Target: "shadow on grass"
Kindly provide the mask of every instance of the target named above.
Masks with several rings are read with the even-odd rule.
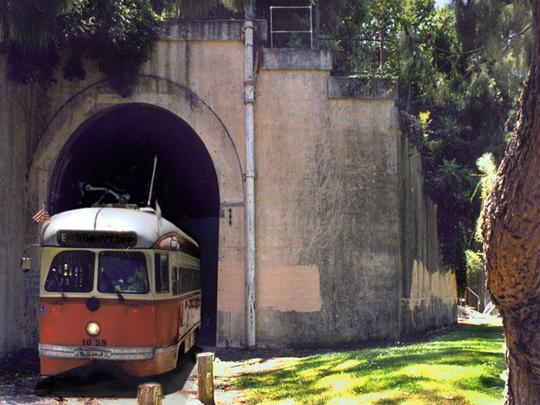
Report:
[[[236,388],[244,390],[248,399],[256,403],[262,400],[281,401],[287,399],[302,403],[316,403],[335,396],[337,391],[352,398],[364,395],[395,390],[397,397],[383,398],[371,403],[385,404],[398,403],[409,395],[442,403],[465,403],[466,391],[473,391],[494,399],[502,397],[503,382],[499,377],[506,367],[502,351],[503,339],[501,326],[491,325],[461,325],[460,329],[443,336],[438,336],[421,343],[313,355],[301,358],[284,367],[263,372],[245,373],[236,378],[234,384]],[[438,398],[437,393],[447,390],[455,392],[454,399],[448,401],[443,397]]]

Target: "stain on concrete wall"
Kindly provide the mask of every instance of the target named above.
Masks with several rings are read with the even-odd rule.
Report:
[[[244,308],[244,285],[243,281],[245,272],[243,261],[227,261],[221,260],[218,265],[218,269],[219,273],[226,274],[228,277],[223,277],[221,282],[218,287],[218,306],[222,311],[229,312],[243,312]]]
[[[258,269],[258,276],[257,283],[259,284],[257,302],[258,308],[266,308],[281,311],[312,312],[317,312],[321,310],[320,281],[318,266],[311,266],[301,265],[299,266],[268,267],[262,266]]]
[[[407,335],[450,325],[457,321],[457,286],[454,272],[444,268],[441,263],[437,233],[437,207],[425,194],[423,184],[423,174],[420,154],[408,140],[402,138],[400,144],[399,170],[402,188],[400,192],[402,231],[401,236],[403,256],[402,286],[401,319],[401,334]]]

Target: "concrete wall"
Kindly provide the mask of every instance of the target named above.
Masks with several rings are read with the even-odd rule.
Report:
[[[448,324],[454,321],[455,282],[452,274],[441,272],[439,261],[435,210],[423,194],[421,168],[417,152],[408,146],[398,127],[394,85],[384,80],[366,81],[329,76],[330,60],[324,52],[305,51],[300,55],[292,51],[264,49],[257,87],[256,122],[257,175],[256,188],[257,246],[257,336],[259,345],[324,346],[390,338]],[[418,229],[416,222],[430,224]]]
[[[326,55],[313,52],[298,63],[287,51],[265,50],[257,87],[256,122],[257,177],[256,186],[257,230],[257,325],[258,341],[260,345],[325,346],[399,336],[399,321],[398,317],[400,282],[398,275],[400,270],[397,209],[398,210],[396,151],[397,132],[394,99],[355,100],[341,97],[330,99],[328,91],[334,79],[329,76],[330,62],[320,63]]]
[[[419,163],[408,158],[415,155],[398,129],[394,87],[386,81],[364,81],[330,77],[331,56],[324,52],[264,49],[258,53],[259,67],[256,88],[255,122],[256,184],[257,343],[262,346],[326,346],[396,337],[454,321],[449,309],[455,289],[451,274],[440,271],[436,235],[435,210],[423,196]],[[114,93],[90,61],[86,80],[66,82],[57,71],[57,81],[46,89],[17,85],[2,79],[0,135],[0,187],[2,194],[0,254],[0,354],[12,348],[36,344],[36,273],[23,277],[17,266],[25,244],[36,240],[38,228],[29,218],[46,200],[52,172],[62,147],[79,127],[113,106],[134,102],[159,106],[181,117],[199,134],[213,160],[218,179],[222,216],[219,220],[217,345],[243,346],[245,341],[245,225],[243,178],[245,157],[243,88],[244,84],[244,50],[241,21],[193,21],[165,27],[152,59],[146,63],[133,96],[124,99]],[[0,68],[5,71],[5,59],[1,59]],[[259,34],[266,31],[258,25]]]
[[[34,270],[23,276],[17,266],[26,243],[38,241],[38,225],[31,221],[31,217],[47,199],[52,173],[61,149],[78,128],[111,107],[128,103],[142,103],[161,107],[177,115],[189,124],[202,139],[212,159],[218,176],[221,210],[231,211],[231,220],[224,215],[219,219],[218,281],[217,307],[218,311],[217,338],[220,345],[243,346],[245,337],[244,304],[245,279],[244,204],[242,169],[245,156],[244,137],[243,83],[244,75],[244,47],[241,39],[243,22],[226,21],[207,24],[201,21],[187,23],[196,33],[187,37],[183,28],[168,27],[155,49],[155,55],[143,67],[137,88],[130,97],[123,98],[112,91],[107,80],[95,69],[92,61],[86,62],[87,77],[82,81],[67,81],[62,79],[61,71],[54,72],[56,81],[40,91],[4,80],[3,90],[10,96],[4,96],[0,110],[7,118],[0,123],[0,130],[6,147],[1,149],[2,183],[6,191],[4,209],[0,214],[2,222],[16,237],[6,231],[2,237],[7,240],[0,245],[1,262],[0,275],[6,288],[0,296],[0,302],[5,302],[5,308],[0,308],[0,312],[6,321],[0,324],[0,353],[15,347],[36,345],[37,272],[40,257],[35,256]],[[17,328],[8,328],[10,323],[17,323]],[[27,206],[21,210],[21,203]]]
[[[401,234],[403,262],[402,280],[401,323],[402,335],[408,335],[449,325],[456,322],[457,314],[457,291],[455,273],[442,267],[441,263],[437,233],[437,206],[425,196],[423,185],[423,175],[420,153],[405,137],[401,137],[399,148],[399,175],[401,183],[400,197],[401,205],[400,215],[402,226]]]
[[[14,348],[28,346],[35,341],[36,329],[28,326],[34,324],[36,318],[34,308],[31,304],[37,294],[31,290],[32,280],[24,276],[19,267],[19,262],[26,245],[36,241],[26,235],[25,227],[31,222],[26,208],[26,181],[32,157],[31,151],[36,142],[36,137],[31,135],[39,131],[40,101],[43,100],[44,92],[38,86],[23,86],[3,80],[0,89],[0,236],[0,354]],[[0,58],[0,77],[6,77],[6,58]]]

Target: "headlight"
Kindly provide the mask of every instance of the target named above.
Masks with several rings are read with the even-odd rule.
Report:
[[[89,322],[86,327],[86,331],[89,336],[95,336],[99,335],[101,329],[99,324],[96,322]]]

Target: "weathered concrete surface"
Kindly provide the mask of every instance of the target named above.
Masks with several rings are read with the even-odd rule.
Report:
[[[320,70],[296,72],[287,67],[277,70],[273,65],[270,71],[265,63],[258,79],[256,113],[256,137],[258,151],[256,193],[258,294],[264,296],[265,281],[280,276],[275,267],[287,268],[292,274],[305,266],[318,269],[320,282],[318,290],[307,279],[304,287],[321,296],[321,310],[298,311],[284,292],[278,305],[276,296],[272,305],[259,299],[257,329],[259,345],[332,345],[399,336],[400,246],[398,238],[397,145],[399,135],[395,126],[395,108],[392,100],[383,101],[329,100],[326,96],[328,73]],[[299,294],[310,292],[300,287]]]
[[[403,137],[400,142],[399,169],[401,184],[400,196],[402,208],[400,212],[402,224],[401,236],[403,256],[401,315],[401,324],[402,334],[406,335],[440,327],[455,323],[457,316],[457,291],[455,273],[444,269],[441,264],[437,234],[437,208],[425,195],[423,185],[422,167],[420,155],[414,146]]]
[[[30,223],[26,207],[25,181],[31,159],[30,151],[35,142],[35,137],[27,136],[38,128],[35,120],[28,117],[40,117],[39,109],[44,93],[38,87],[27,87],[4,81],[0,87],[0,239],[0,354],[12,348],[30,345],[35,335],[35,328],[29,328],[28,324],[34,321],[35,315],[32,307],[26,310],[32,294],[25,294],[25,285],[28,280],[22,273],[19,267],[19,261],[25,246],[34,241],[25,234],[25,227]],[[6,60],[0,57],[0,77],[4,77],[6,72]]]
[[[243,286],[243,264],[243,191],[240,161],[230,133],[215,112],[204,100],[186,87],[155,76],[140,76],[137,90],[128,98],[122,98],[111,91],[107,82],[99,82],[90,86],[72,98],[57,111],[42,136],[34,158],[28,181],[30,198],[36,205],[47,199],[49,182],[61,149],[81,124],[90,121],[92,117],[105,111],[113,106],[128,103],[141,103],[161,107],[180,117],[198,134],[205,145],[216,169],[222,206],[235,206],[231,224],[228,218],[221,218],[219,227],[218,276],[218,337],[225,337],[225,344],[241,345],[243,341],[243,306],[234,306],[235,312],[225,311],[222,307],[233,308],[226,303],[230,300],[238,301],[237,286]],[[237,263],[239,267],[223,266],[222,263]],[[236,117],[228,117],[232,122]],[[237,120],[243,118],[238,114]],[[223,278],[228,281],[220,282]]]
[[[396,337],[455,322],[455,279],[452,273],[442,272],[438,255],[435,209],[423,193],[421,166],[412,148],[405,150],[407,144],[398,127],[394,88],[387,81],[366,87],[366,83],[356,79],[332,78],[320,65],[311,64],[313,70],[296,71],[293,66],[303,65],[286,60],[263,64],[258,80],[256,113],[257,169],[256,195],[257,225],[257,322],[258,344],[262,346],[328,346]],[[303,299],[321,300],[320,310],[315,304],[299,308],[290,291],[294,287]],[[272,288],[272,299],[268,299],[266,289],[281,281],[281,288]],[[320,274],[302,273],[304,268],[317,269]],[[298,286],[292,279],[305,278],[304,285]],[[317,278],[321,280],[318,289],[312,281]],[[428,227],[414,227],[428,222]],[[328,89],[328,97],[320,97]]]
[[[181,24],[175,21],[166,22],[162,24],[161,35],[163,39],[171,41],[172,40],[205,40],[203,41],[216,40],[226,41],[235,40],[243,40],[244,20],[225,19],[225,20],[184,19]],[[254,24],[258,40],[262,42],[267,40],[266,20],[255,20]]]
[[[87,76],[85,80],[69,82],[61,79],[61,72],[56,72],[56,82],[43,92],[5,81],[6,85],[2,87],[5,92],[0,110],[6,117],[0,124],[0,131],[4,146],[1,151],[4,210],[0,214],[2,224],[9,232],[2,233],[0,276],[4,290],[0,297],[2,304],[0,312],[4,320],[0,325],[0,354],[14,347],[36,345],[37,320],[36,313],[37,284],[34,280],[40,260],[35,261],[34,271],[23,277],[17,266],[25,244],[37,240],[38,226],[29,219],[47,199],[52,173],[62,147],[79,128],[110,108],[128,103],[139,103],[158,106],[175,114],[189,124],[202,139],[214,163],[219,184],[220,204],[223,209],[231,210],[231,221],[224,216],[220,218],[218,262],[218,323],[217,327],[218,345],[242,346],[244,341],[244,286],[245,272],[244,221],[242,168],[244,159],[243,70],[243,43],[236,37],[230,40],[184,41],[160,41],[155,50],[155,56],[145,64],[138,86],[131,97],[123,98],[114,93],[100,74],[94,69],[91,61],[87,63]],[[27,284],[25,304],[24,284]]]
[[[356,99],[397,99],[398,97],[397,85],[391,79],[369,78],[330,77],[328,81],[328,98],[333,99],[343,99],[347,98]]]
[[[264,48],[262,51],[262,69],[291,70],[326,70],[330,71],[332,68],[332,56],[330,52],[322,50],[318,51],[303,49]]]
[[[259,284],[265,287],[260,289],[258,297],[258,306],[262,308],[271,308],[280,311],[313,312],[317,312],[321,310],[322,303],[320,293],[320,285],[319,268],[313,266],[271,267],[260,273],[259,278]]]
[[[395,95],[385,83],[374,91],[356,80],[330,77],[331,56],[323,51],[264,50],[256,84],[255,139],[256,182],[257,342],[260,346],[326,346],[394,337],[453,322],[452,301],[455,291],[452,274],[441,272],[437,250],[435,211],[423,195],[419,162],[409,161],[414,152],[406,145],[397,126]],[[222,214],[219,220],[217,323],[217,343],[221,346],[243,346],[245,341],[245,224],[243,177],[245,164],[244,117],[244,47],[239,30],[243,23],[232,21],[207,23],[193,21],[168,28],[168,36],[158,43],[153,58],[145,64],[135,91],[129,98],[120,98],[97,71],[90,67],[85,81],[66,82],[57,72],[57,81],[45,91],[37,86],[27,88],[3,80],[1,106],[0,184],[2,199],[0,249],[0,354],[11,348],[35,344],[36,318],[36,289],[31,277],[20,275],[18,261],[25,244],[36,240],[38,227],[29,219],[47,198],[52,174],[63,146],[79,128],[113,107],[132,102],[161,107],[184,120],[201,138],[216,168]]]

